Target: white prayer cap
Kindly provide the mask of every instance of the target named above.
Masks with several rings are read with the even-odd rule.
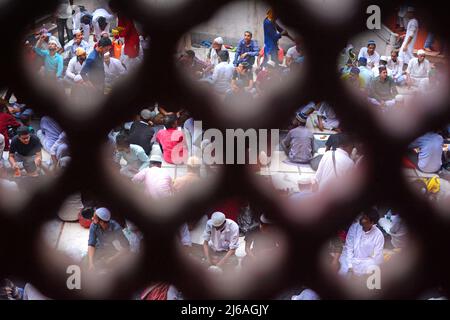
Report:
[[[273,221],[269,219],[263,214],[260,217],[260,222],[264,224],[273,224]]]
[[[162,163],[162,159],[161,155],[157,154],[154,154],[150,156],[150,162],[158,162]]]
[[[110,52],[108,51],[109,52],[105,52],[104,55],[105,58],[110,57]]]
[[[55,44],[58,48],[59,46],[58,42],[54,40],[50,40],[48,43],[50,45],[51,44]]]
[[[387,62],[388,61],[388,57],[386,56],[381,56],[380,59],[382,61],[386,61]]]
[[[214,227],[219,227],[224,223],[226,219],[225,215],[221,212],[214,212],[211,217],[211,220]]]
[[[83,32],[79,29],[75,29],[74,31],[73,29],[73,34],[76,35],[80,33],[81,33]]]
[[[407,8],[407,12],[415,12],[415,8],[410,6],[410,7]]]
[[[193,168],[199,168],[201,165],[201,161],[198,157],[192,156],[188,158],[187,162],[187,166]]]
[[[396,102],[403,102],[404,100],[404,96],[399,94],[398,96],[397,94],[395,98]]]
[[[223,274],[223,271],[220,267],[213,265],[209,267],[208,270],[210,272],[213,274],[215,274],[219,275]]]
[[[108,222],[111,218],[111,214],[109,210],[103,207],[101,208],[96,209],[95,214],[97,217],[104,221]]]
[[[425,55],[425,51],[422,49],[421,49],[417,51],[417,55]]]
[[[213,42],[218,44],[222,44],[221,45],[225,42],[224,41],[222,37],[218,37],[216,38],[215,38]]]

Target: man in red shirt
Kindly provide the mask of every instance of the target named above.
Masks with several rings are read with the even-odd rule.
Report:
[[[156,136],[156,140],[160,145],[163,152],[163,157],[166,162],[172,164],[178,164],[185,163],[188,154],[184,137],[183,132],[177,129],[177,116],[174,114],[169,114],[165,116],[165,125],[166,129],[158,131]]]
[[[140,50],[140,43],[139,34],[132,19],[128,17],[121,13],[115,0],[111,0],[109,4],[110,9],[117,14],[118,20],[118,24],[119,36],[124,38],[124,54],[129,58],[125,60],[138,58]],[[129,64],[133,65],[132,61],[124,61],[124,63],[129,69],[130,65]]]
[[[0,99],[0,132],[4,137],[4,145],[5,143],[4,151],[8,151],[10,143],[9,142],[10,138],[8,134],[8,127],[18,128],[22,125],[8,112],[7,103],[4,99]]]

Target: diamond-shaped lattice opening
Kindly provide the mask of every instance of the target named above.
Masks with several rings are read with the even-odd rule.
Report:
[[[40,236],[35,244],[39,260],[45,273],[55,272],[54,279],[61,277],[66,278],[66,287],[61,289],[86,297],[105,296],[111,289],[118,278],[133,271],[143,251],[143,235],[136,225],[118,213],[102,207],[100,203],[85,195],[74,194],[64,202],[56,217],[44,224]]]
[[[63,21],[57,19],[56,24],[48,19],[25,34],[22,44],[21,51],[22,64],[21,68],[27,77],[29,84],[39,91],[52,98],[52,104],[48,108],[55,108],[54,103],[58,102],[64,104],[64,110],[79,117],[97,111],[101,104],[106,102],[109,95],[117,90],[125,81],[132,81],[144,58],[144,52],[148,45],[145,35],[139,35],[133,21],[125,17],[121,12],[106,5],[101,8],[96,8],[91,12],[75,7],[75,14]],[[58,31],[57,25],[65,22],[68,26],[62,36]],[[91,17],[90,24],[85,24],[84,16]],[[63,10],[59,6],[57,10]],[[128,43],[125,45],[125,37]]]
[[[255,283],[259,281],[261,277],[267,278],[267,285],[276,286],[276,279],[280,276],[282,260],[284,261],[287,249],[285,236],[278,229],[276,221],[269,218],[268,214],[263,213],[262,209],[238,196],[223,200],[209,208],[201,219],[193,223],[183,224],[176,238],[178,250],[182,257],[180,261],[188,267],[186,269],[195,268],[201,275],[201,281],[207,283],[214,295],[220,297],[245,296],[252,292]]]
[[[2,100],[2,117],[4,129],[1,139],[0,179],[1,197],[3,207],[19,208],[27,203],[28,199],[36,193],[54,183],[56,179],[63,174],[71,162],[69,140],[62,128],[55,120],[47,116],[38,116],[39,109],[32,110],[28,104],[19,104],[14,96],[9,101]]]
[[[262,121],[268,113],[272,114],[276,111],[271,100],[276,96],[281,96],[289,88],[298,88],[306,69],[305,44],[301,35],[285,26],[273,10],[263,2],[254,3],[250,1],[237,1],[226,6],[207,21],[197,26],[184,35],[179,42],[177,50],[176,63],[178,71],[184,79],[190,90],[201,90],[197,93],[214,103],[211,111],[223,119],[244,120],[254,119]],[[267,41],[269,32],[273,39]],[[239,34],[237,30],[242,30]]]
[[[446,110],[445,100],[448,96],[448,60],[445,53],[446,41],[445,37],[436,32],[426,25],[425,18],[428,12],[408,7],[415,12],[406,12],[404,18],[397,17],[398,12],[394,10],[384,10],[381,28],[376,30],[368,30],[353,37],[347,41],[347,46],[341,51],[338,61],[339,75],[348,93],[374,115],[384,128],[400,136],[410,133],[430,114],[439,114]]]
[[[320,260],[321,266],[321,272],[341,286],[352,299],[371,298],[379,299],[386,292],[387,288],[394,287],[400,283],[406,282],[407,275],[412,275],[417,266],[418,258],[421,248],[416,238],[407,225],[408,220],[400,216],[395,210],[374,207],[365,210],[348,224],[343,223],[322,249]]]

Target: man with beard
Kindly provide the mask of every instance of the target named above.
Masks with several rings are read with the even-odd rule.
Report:
[[[57,52],[58,48],[58,43],[51,39],[48,43],[48,50],[42,48],[43,40],[44,42],[45,35],[41,35],[34,49],[35,52],[40,56],[44,58],[44,66],[45,74],[51,78],[56,78],[61,79],[63,71],[63,57]]]

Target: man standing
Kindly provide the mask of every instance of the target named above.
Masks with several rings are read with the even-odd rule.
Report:
[[[252,34],[249,30],[244,33],[244,38],[240,40],[238,44],[235,56],[234,62],[234,66],[237,67],[240,63],[245,62],[250,66],[250,71],[252,66],[253,66],[255,62],[255,58],[259,55],[259,47],[256,40],[252,40]]]
[[[140,50],[140,43],[139,34],[136,28],[133,20],[122,13],[119,9],[115,0],[109,1],[109,6],[113,13],[117,14],[118,20],[118,24],[119,36],[124,38],[124,57],[123,62],[126,67],[129,70],[133,69],[138,61]]]
[[[277,65],[278,57],[278,43],[279,39],[283,36],[288,36],[288,32],[280,27],[277,23],[277,16],[275,12],[271,9],[267,10],[267,15],[263,23],[264,35],[264,60],[262,66],[264,67],[269,60],[274,61]]]
[[[363,57],[367,59],[367,65],[370,69],[378,65],[380,59],[380,55],[379,54],[376,50],[376,44],[374,40],[369,40],[367,46],[362,48],[361,47],[358,57],[359,60],[362,56]]]
[[[412,7],[408,7],[407,12],[407,17],[409,20],[404,41],[400,49],[400,57],[405,64],[409,64],[410,60],[414,58],[413,52],[414,48],[417,38],[418,34],[419,26],[418,20],[414,17],[414,13],[415,9]]]
[[[309,163],[312,158],[314,137],[311,131],[306,128],[306,120],[301,114],[297,114],[294,122],[295,128],[289,131],[287,135],[281,144],[282,147],[288,157],[290,161],[305,164]]]
[[[108,38],[101,38],[97,45],[94,49],[89,55],[85,62],[80,74],[83,80],[87,86],[95,89],[102,94],[104,93],[105,80],[104,59],[103,57],[105,53],[110,51],[112,44],[111,40]]]
[[[9,159],[11,166],[15,171],[16,176],[20,176],[20,168],[19,163],[22,163],[23,167],[26,171],[28,176],[38,176],[39,174],[38,170],[41,166],[42,155],[41,150],[41,144],[39,140],[35,135],[31,135],[27,127],[22,126],[17,129],[17,136],[13,138],[10,146]]]
[[[425,50],[418,50],[417,54],[417,58],[413,58],[409,60],[408,67],[406,71],[407,83],[408,86],[417,86],[421,91],[425,90],[429,83],[429,79],[430,65],[429,61],[425,57]]]
[[[388,76],[387,72],[387,68],[384,66],[379,66],[379,76],[373,79],[370,86],[369,95],[369,100],[372,104],[376,106],[381,106],[383,110],[386,107],[390,107],[394,106],[396,102],[395,98],[398,93],[396,86],[392,78]]]
[[[68,41],[72,40],[73,36],[72,29],[73,28],[72,21],[72,8],[71,4],[73,4],[73,0],[59,0],[59,5],[55,14],[59,40],[60,43],[63,47],[65,42],[64,32],[66,31]]]
[[[239,246],[239,226],[233,220],[227,219],[222,212],[214,212],[211,217],[207,222],[203,235],[203,248],[204,254],[209,264],[221,267],[226,264],[231,265],[235,264],[236,260],[234,255],[236,250]]]

